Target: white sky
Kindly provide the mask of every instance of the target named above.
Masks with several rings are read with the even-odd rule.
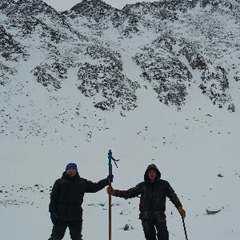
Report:
[[[76,4],[81,2],[81,0],[44,0],[45,2],[54,8],[58,11],[61,11],[68,10]],[[103,2],[105,2],[113,7],[120,9],[121,9],[127,4],[133,4],[137,2],[144,2],[140,0],[136,1],[137,0],[106,0]],[[147,2],[152,2],[155,0],[147,0],[149,1],[144,1]]]

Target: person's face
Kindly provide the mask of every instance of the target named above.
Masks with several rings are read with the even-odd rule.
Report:
[[[148,177],[150,181],[151,182],[155,181],[155,180],[157,176],[157,174],[155,170],[149,170],[148,173]]]
[[[75,168],[71,167],[72,168],[68,168],[66,171],[66,172],[69,176],[74,177],[75,176],[77,172]]]

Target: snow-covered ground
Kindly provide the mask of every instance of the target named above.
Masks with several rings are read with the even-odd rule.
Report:
[[[113,187],[120,189],[126,189],[134,186],[143,179],[143,174],[148,164],[155,163],[159,168],[162,174],[162,178],[168,180],[180,198],[184,207],[187,211],[186,224],[189,239],[239,240],[240,229],[238,224],[240,193],[238,186],[240,181],[239,154],[239,112],[230,113],[225,110],[216,108],[200,93],[198,88],[193,85],[185,105],[181,111],[160,104],[153,95],[146,94],[144,87],[139,94],[139,106],[136,110],[127,113],[126,117],[120,116],[119,112],[104,112],[94,109],[87,99],[82,104],[81,114],[88,116],[85,127],[81,132],[76,129],[79,124],[78,119],[74,119],[69,123],[68,115],[64,117],[66,124],[61,124],[52,118],[52,123],[47,121],[45,130],[48,134],[45,140],[43,136],[29,136],[26,141],[19,139],[2,135],[1,140],[0,164],[1,170],[0,180],[1,184],[0,191],[0,223],[1,227],[0,239],[13,240],[48,239],[52,226],[49,216],[48,210],[50,187],[56,179],[60,177],[65,167],[68,162],[77,162],[81,176],[96,182],[108,175],[108,150],[111,149],[115,158],[120,160],[117,168],[113,165],[114,180]],[[113,221],[112,231],[113,239],[118,240],[144,239],[140,221],[138,217],[138,198],[126,200],[113,197],[112,217]],[[94,194],[86,194],[84,202],[84,216],[83,235],[84,239],[108,239],[108,197],[105,190]],[[168,225],[171,239],[185,239],[181,218],[175,208],[168,201],[167,206]],[[68,109],[75,104],[74,97],[69,97],[69,91],[74,96],[74,87],[69,84],[67,88],[62,87],[61,98],[55,106],[42,105],[42,111],[49,111],[49,116],[54,115],[51,109]],[[205,209],[222,211],[214,215],[208,215]],[[130,227],[129,231],[122,230],[127,223]],[[65,239],[70,239],[67,232]],[[136,70],[132,69],[132,76]]]

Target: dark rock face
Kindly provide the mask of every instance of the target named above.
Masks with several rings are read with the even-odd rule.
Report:
[[[12,35],[7,33],[4,27],[0,25],[0,52],[2,57],[7,61],[19,61],[20,58],[25,59],[27,58],[28,54],[24,46],[22,46],[19,42],[15,41]]]
[[[231,104],[231,96],[227,93],[227,89],[229,89],[229,81],[227,77],[226,70],[220,66],[216,67],[212,72],[208,69],[205,70],[201,76],[202,82],[199,86],[203,93],[204,94],[208,96],[215,106],[217,104],[219,108],[222,108],[224,105],[228,105],[228,110],[233,111],[235,111],[235,107],[234,109],[232,102]]]
[[[140,87],[137,82],[133,82],[125,77],[120,71],[110,67],[91,65],[89,63],[85,63],[81,65],[78,72],[78,76],[80,83],[78,89],[87,97],[93,97],[99,95],[105,100],[95,102],[94,106],[103,110],[107,110],[114,109],[116,105],[121,105],[123,110],[133,110],[137,105],[137,98],[135,94],[136,90]]]
[[[36,66],[33,71],[32,70],[34,76],[36,77],[37,81],[37,82],[41,83],[44,87],[46,87],[48,91],[57,90],[61,88],[61,86],[60,81],[56,78],[52,76],[51,71],[48,70],[52,68],[46,64],[41,66]],[[49,72],[51,73],[48,73]]]
[[[11,76],[12,76],[16,73],[16,69],[13,69],[7,66],[2,64],[1,62],[0,64],[0,85],[4,86],[11,81]]]

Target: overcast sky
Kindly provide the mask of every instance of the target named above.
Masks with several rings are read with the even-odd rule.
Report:
[[[50,5],[58,11],[68,10],[76,4],[82,1],[83,0],[48,0],[44,0],[46,3]],[[133,4],[137,2],[143,2],[143,0],[107,0],[103,1],[110,5],[116,8],[121,9],[127,4]],[[155,0],[147,0],[149,1],[144,1],[147,2],[152,2]]]

